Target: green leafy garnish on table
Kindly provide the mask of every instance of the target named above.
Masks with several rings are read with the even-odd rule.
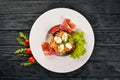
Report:
[[[16,50],[15,53],[15,54],[19,54],[24,53],[26,52],[26,48],[20,48]]]
[[[80,58],[80,56],[84,55],[86,51],[85,45],[86,43],[84,37],[84,32],[73,32],[71,33],[72,37],[72,40],[71,41],[75,43],[76,47],[74,51],[70,54],[70,57],[76,59],[76,58]]]
[[[19,32],[19,34],[20,38],[27,39],[28,39],[28,36],[22,32]]]
[[[24,46],[25,46],[25,45],[24,41],[29,38],[28,37],[28,36],[22,32],[19,32],[19,37],[15,39],[18,41],[19,45],[20,44]]]
[[[26,62],[24,62],[20,64],[20,65],[25,67],[30,66],[33,64],[37,63],[36,62],[32,63],[28,61]]]
[[[22,66],[26,66],[24,67],[29,66],[33,64],[37,62],[36,61],[33,56],[31,50],[29,46],[29,40],[27,35],[22,32],[19,32],[19,37],[17,38],[16,39],[20,45],[24,46],[23,47],[16,50],[15,50],[14,54],[21,56],[25,56],[29,57],[27,61],[20,64]]]

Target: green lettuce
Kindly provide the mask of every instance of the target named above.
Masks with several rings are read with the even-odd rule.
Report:
[[[71,33],[72,37],[71,41],[75,44],[76,48],[75,49],[70,55],[70,57],[74,59],[78,58],[79,60],[80,56],[81,56],[85,54],[86,50],[85,46],[86,42],[84,38],[84,32],[73,32]]]

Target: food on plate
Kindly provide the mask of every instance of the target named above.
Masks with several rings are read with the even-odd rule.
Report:
[[[73,43],[69,41],[73,38],[72,37],[69,33],[62,31],[57,32],[55,35],[51,35],[50,46],[54,51],[60,55],[65,55],[71,53],[75,48],[75,47],[74,43]]]
[[[84,32],[80,31],[76,31],[76,26],[73,22],[72,23],[70,19],[66,18],[65,18],[62,23],[54,26],[49,30],[48,34],[50,34],[50,39],[47,43],[47,41],[42,43],[42,49],[44,53],[45,56],[55,55],[60,56],[70,55],[70,57],[75,59],[78,58],[84,54],[85,54],[86,51],[85,46],[86,43],[84,37]]]
[[[84,37],[84,32],[73,32],[71,33],[72,37],[72,40],[75,44],[76,47],[72,54],[69,56],[73,58],[78,58],[83,55],[85,54],[86,50],[85,45],[86,43]]]

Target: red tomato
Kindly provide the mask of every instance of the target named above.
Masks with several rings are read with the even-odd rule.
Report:
[[[49,33],[53,34],[58,31],[60,30],[60,25],[57,25],[51,28]]]
[[[35,62],[35,58],[33,56],[29,58],[29,62],[34,63]]]
[[[26,39],[24,42],[26,46],[29,46],[29,39]]]
[[[31,54],[32,54],[31,50],[32,49],[28,48],[26,49],[26,53],[30,55]]]

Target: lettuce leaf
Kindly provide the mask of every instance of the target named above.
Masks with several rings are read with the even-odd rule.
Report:
[[[73,32],[71,33],[72,37],[71,41],[75,44],[76,48],[75,49],[70,55],[70,57],[74,59],[78,58],[79,60],[80,56],[81,56],[85,54],[86,50],[85,46],[86,42],[84,38],[84,32]]]

